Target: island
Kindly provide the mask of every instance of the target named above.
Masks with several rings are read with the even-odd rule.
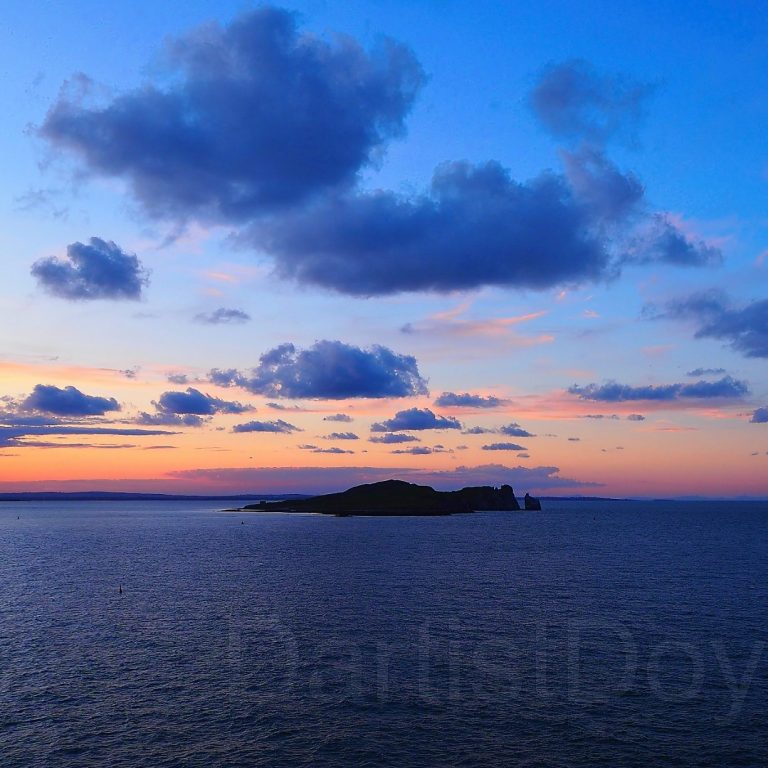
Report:
[[[341,516],[431,516],[461,514],[484,511],[517,511],[521,508],[511,486],[503,485],[499,488],[488,486],[468,487],[455,491],[441,492],[429,487],[394,479],[356,486],[340,493],[325,494],[303,499],[291,499],[280,501],[262,501],[257,504],[246,505],[242,510],[255,511],[313,513]],[[534,501],[541,506],[536,500],[526,494],[526,500]]]

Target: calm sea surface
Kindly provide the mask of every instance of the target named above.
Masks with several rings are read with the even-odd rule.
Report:
[[[768,505],[755,503],[547,502],[543,513],[490,513],[442,518],[339,518],[304,515],[221,513],[210,503],[0,503],[0,766],[314,766],[768,766]]]

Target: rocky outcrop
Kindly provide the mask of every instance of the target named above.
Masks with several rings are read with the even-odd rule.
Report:
[[[539,499],[533,497],[526,493],[524,497],[524,509],[530,511],[541,511],[541,504]]]
[[[439,492],[428,486],[422,486],[398,480],[389,480],[381,482],[357,486],[340,493],[322,495],[306,499],[269,502],[249,505],[244,508],[250,510],[291,512],[308,512],[346,516],[353,515],[393,516],[398,515],[423,516],[444,515],[482,511],[513,511],[521,509],[512,489],[508,484],[498,488],[487,486],[466,488],[450,492]]]

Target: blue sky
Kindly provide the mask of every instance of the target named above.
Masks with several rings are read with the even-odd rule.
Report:
[[[768,401],[765,373],[768,166],[766,72],[768,23],[760,3],[539,3],[528,8],[507,3],[410,2],[299,2],[289,5],[298,35],[311,34],[321,50],[334,52],[334,70],[277,56],[272,107],[262,109],[272,75],[238,68],[205,91],[209,65],[177,58],[209,51],[191,31],[216,22],[220,41],[252,14],[283,12],[247,3],[77,3],[5,3],[0,14],[0,67],[4,75],[0,129],[5,171],[0,186],[0,243],[6,263],[0,302],[8,318],[1,341],[7,423],[17,429],[23,418],[63,418],[27,404],[36,384],[75,388],[86,396],[116,398],[122,409],[116,414],[68,414],[72,426],[119,429],[156,408],[163,392],[191,387],[217,398],[247,402],[268,423],[277,413],[263,384],[251,385],[261,354],[293,343],[290,376],[307,376],[305,352],[324,340],[347,345],[323,361],[346,397],[341,402],[326,390],[280,400],[307,434],[242,435],[234,413],[206,413],[204,425],[180,427],[160,452],[139,442],[120,449],[125,469],[116,474],[106,439],[58,435],[60,468],[51,470],[51,446],[34,446],[30,434],[10,436],[0,482],[105,484],[123,488],[182,486],[191,472],[251,471],[244,481],[269,485],[269,468],[332,470],[347,467],[416,474],[493,465],[542,492],[553,473],[521,473],[556,467],[569,493],[588,483],[614,494],[692,493],[726,465],[729,493],[766,495],[767,428],[757,416]],[[443,391],[492,395],[505,402],[493,409],[444,410],[467,426],[519,423],[537,438],[490,461],[481,437],[431,431],[429,455],[394,454],[368,440],[370,427],[412,407],[439,411],[433,401]],[[198,121],[186,139],[218,141],[208,159],[232,163],[231,173],[216,166],[197,187],[194,153],[148,123],[147,92],[187,95],[185,119]],[[376,379],[380,359],[339,351],[377,346],[415,360],[425,387],[396,397],[342,380],[356,364]],[[361,446],[348,453],[310,455],[325,416],[338,409],[354,414]],[[314,101],[312,121],[299,119],[292,87],[315,77],[337,100]],[[71,270],[78,253],[104,268],[104,242],[116,244],[102,284]],[[583,388],[613,380],[628,388],[629,400],[588,400]],[[246,82],[262,95],[246,110],[226,89]],[[233,198],[241,160],[246,187],[260,190],[244,207]],[[210,377],[210,369],[235,370],[242,376],[223,388]],[[259,60],[274,28],[260,43],[250,31],[244,49]],[[120,131],[98,116],[122,104]],[[397,42],[397,56],[376,58],[388,38]],[[149,162],[166,166],[167,179],[146,175]],[[691,396],[684,385],[699,381],[714,385]],[[172,40],[185,41],[186,53],[168,57]],[[254,150],[255,135],[265,135],[267,150]],[[166,380],[173,372],[188,377],[184,385]],[[84,74],[89,98],[77,101]]]

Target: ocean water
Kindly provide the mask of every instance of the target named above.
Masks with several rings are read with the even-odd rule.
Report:
[[[489,513],[441,518],[353,518],[220,512],[210,503],[84,502],[0,504],[0,767],[43,766],[399,766],[768,766],[768,505],[755,503],[547,502],[542,513]]]

